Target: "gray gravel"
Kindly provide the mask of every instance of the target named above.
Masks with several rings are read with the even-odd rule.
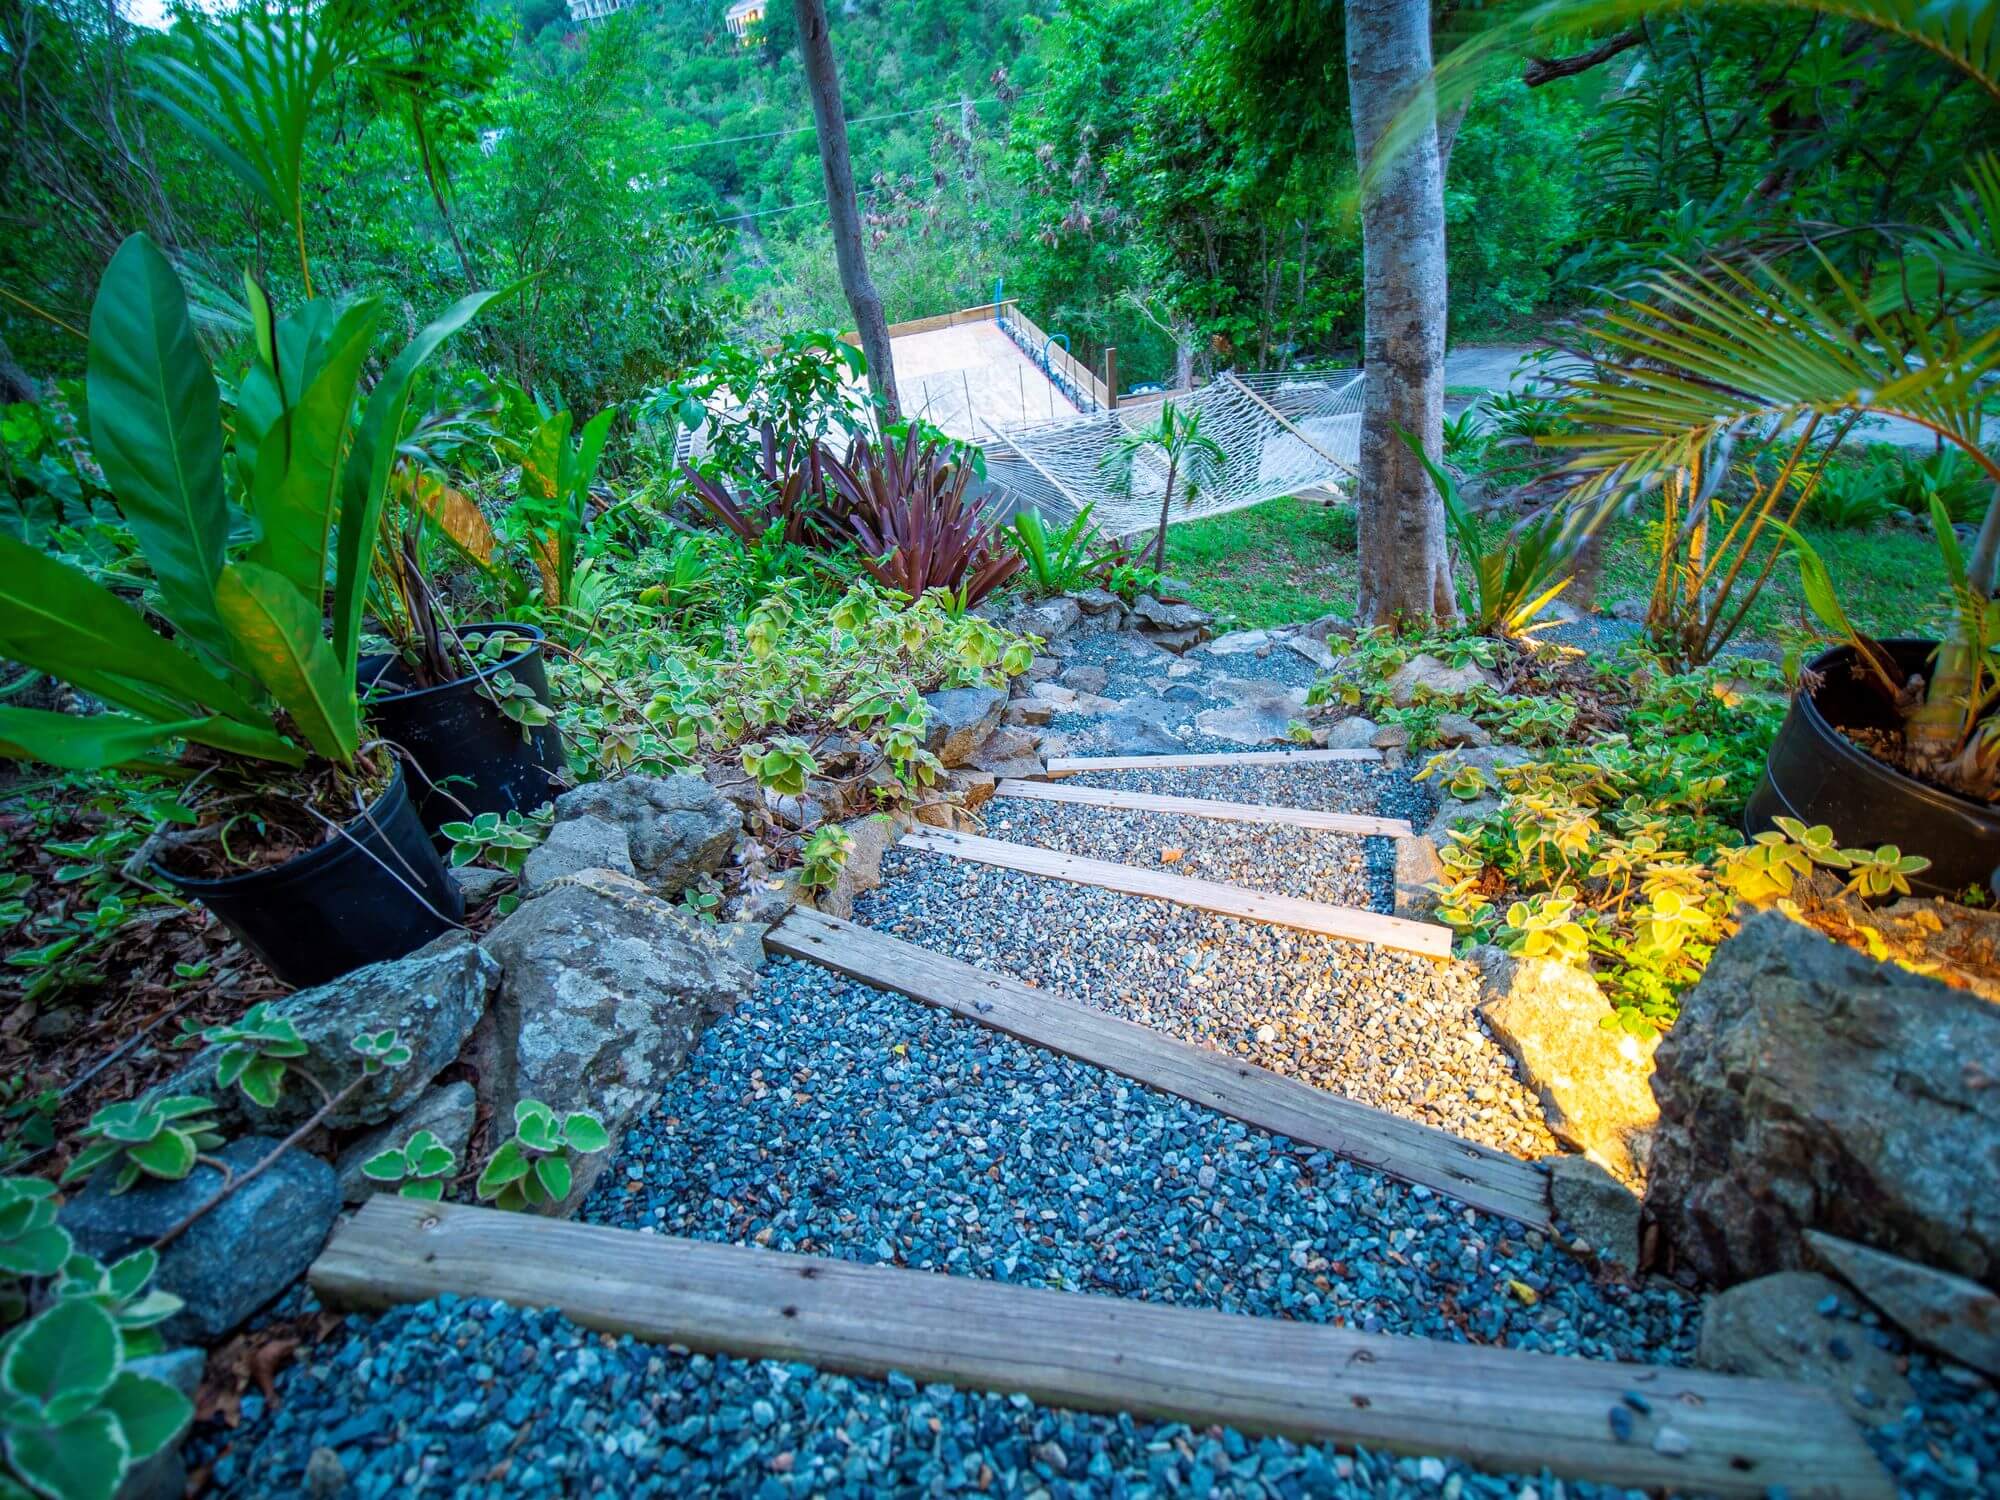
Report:
[[[1152,1496],[1395,1497],[1454,1495],[1505,1500],[1528,1494],[1605,1497],[1626,1493],[1552,1481],[1482,1476],[1455,1462],[1300,1446],[1281,1439],[1047,1408],[1024,1397],[919,1384],[896,1372],[881,1381],[822,1374],[808,1365],[707,1356],[596,1335],[548,1311],[519,1311],[491,1301],[444,1298],[349,1323],[350,1334],[280,1377],[281,1405],[269,1414],[256,1394],[245,1397],[246,1429],[214,1465],[215,1490],[225,1494],[341,1496],[364,1500],[419,1494],[464,1497],[726,1495],[755,1497],[923,1495]]]
[[[1389,1111],[1533,1159],[1557,1150],[1536,1102],[1476,1015],[1477,985],[1470,967],[1198,911],[1167,903],[970,864],[947,856],[897,849],[884,858],[884,886],[856,902],[856,920],[949,956],[1031,981],[1080,1001]]]
[[[1184,1305],[1568,1354],[1680,1364],[1691,1358],[1698,1304],[1671,1283],[1600,1281],[1539,1234],[950,1016],[789,960],[777,960],[738,1011],[714,1024],[585,1203],[582,1217],[630,1228]],[[802,1365],[703,1357],[591,1334],[555,1315],[448,1298],[363,1319],[280,1375],[276,1410],[248,1394],[239,1431],[205,1428],[191,1448],[224,1494],[750,1496],[918,1494],[1600,1497],[1613,1491],[1536,1476],[1488,1476],[1442,1458],[1398,1458],[1043,1407],[1028,1398],[833,1376]],[[1538,1112],[1470,1011],[1475,992],[1464,968],[897,850],[856,914],[864,922],[1461,1133],[1533,1155],[1550,1148]],[[1380,841],[1129,814],[1077,822],[1077,809],[1005,802],[991,809],[993,833],[1134,860],[1174,839],[1184,871],[1327,899],[1382,902]],[[2000,1399],[1990,1387],[1913,1355],[1909,1373],[1922,1401],[1870,1436],[1907,1496],[2000,1496]],[[1284,801],[1354,810],[1422,813],[1427,796],[1396,772],[1285,772]],[[1276,800],[1262,774],[1143,772],[1114,784],[1247,800]],[[1121,648],[1083,641],[1069,655],[1114,670],[1109,693],[1140,691],[1159,662],[1116,665]],[[1276,655],[1213,664],[1228,676],[1312,672]],[[1896,1342],[1868,1320],[1861,1336]]]

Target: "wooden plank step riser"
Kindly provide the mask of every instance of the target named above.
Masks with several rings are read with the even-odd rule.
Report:
[[[1367,942],[1442,959],[1450,956],[1452,933],[1443,926],[1268,893],[972,835],[923,830],[904,835],[900,845],[1035,875],[1174,902],[1223,915],[1281,925],[1349,940]]]
[[[1055,757],[1047,761],[1045,774],[1053,778],[1095,771],[1114,771],[1219,767],[1249,767],[1342,762],[1381,762],[1382,751],[1366,747],[1350,749],[1306,749],[1283,751],[1224,752],[1128,756]]]
[[[1546,1174],[1530,1163],[1157,1031],[869,929],[804,908],[796,908],[764,938],[767,949],[816,963],[869,985],[895,992],[1315,1148],[1334,1153],[1402,1181],[1425,1186],[1470,1206],[1544,1229],[1552,1227]]]
[[[807,1362],[825,1370],[876,1378],[898,1370],[919,1381],[1024,1394],[1053,1405],[1390,1449],[1452,1455],[1493,1470],[1555,1473],[1625,1485],[1749,1497],[1782,1483],[1793,1496],[1843,1500],[1890,1500],[1895,1490],[1830,1395],[1772,1382],[1353,1333],[1339,1329],[672,1238],[378,1194],[334,1238],[310,1273],[313,1288],[330,1307],[376,1309],[450,1293],[558,1308],[581,1325],[709,1352]],[[1626,1390],[1643,1392],[1653,1411],[1634,1415],[1634,1438],[1617,1442],[1606,1418]],[[1654,1451],[1649,1438],[1665,1423],[1679,1429],[1690,1449],[1677,1459]]]
[[[1406,820],[1214,799],[1152,794],[1051,782],[1006,778],[997,783],[996,797],[1072,804],[1122,810],[1155,812],[1223,821],[1289,826],[1360,836],[1409,837],[1415,832]]]

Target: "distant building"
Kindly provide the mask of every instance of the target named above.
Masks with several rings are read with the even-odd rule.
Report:
[[[726,11],[725,25],[730,34],[744,47],[753,46],[757,39],[757,31],[765,17],[767,0],[733,0]],[[570,0],[573,5],[579,0]]]
[[[567,0],[569,13],[574,22],[586,22],[604,18],[625,8],[633,0]]]

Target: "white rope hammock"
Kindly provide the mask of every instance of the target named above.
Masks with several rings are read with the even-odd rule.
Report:
[[[1170,396],[1177,406],[1201,412],[1200,432],[1224,451],[1220,469],[1189,503],[1177,482],[1170,522],[1210,516],[1316,487],[1338,490],[1358,466],[1362,376],[1355,371],[1225,375],[1198,391]],[[1156,526],[1167,473],[1163,457],[1154,449],[1141,450],[1127,478],[1106,457],[1124,433],[1141,431],[1157,420],[1160,402],[1141,400],[1110,412],[997,430],[985,447],[989,479],[1054,519],[1068,519],[1090,504],[1095,521],[1107,532],[1126,536]]]

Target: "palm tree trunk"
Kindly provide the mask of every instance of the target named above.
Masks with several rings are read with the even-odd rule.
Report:
[[[888,422],[900,420],[891,346],[881,300],[869,274],[860,224],[840,88],[824,0],[797,0],[796,11],[802,54],[815,118],[838,268],[868,367],[868,379]]]
[[[1458,617],[1448,562],[1445,514],[1422,463],[1397,437],[1398,426],[1414,434],[1433,457],[1441,453],[1446,299],[1445,232],[1439,147],[1434,121],[1397,157],[1384,163],[1363,203],[1365,370],[1359,481],[1360,592],[1356,622],[1410,628]],[[1350,0],[1346,7],[1347,64],[1357,153],[1364,170],[1397,113],[1415,98],[1434,116],[1428,5],[1422,0]]]
[[[1159,525],[1155,539],[1153,568],[1156,573],[1164,573],[1167,535],[1171,504],[1177,475],[1178,457],[1170,455],[1165,488],[1163,494]]]

